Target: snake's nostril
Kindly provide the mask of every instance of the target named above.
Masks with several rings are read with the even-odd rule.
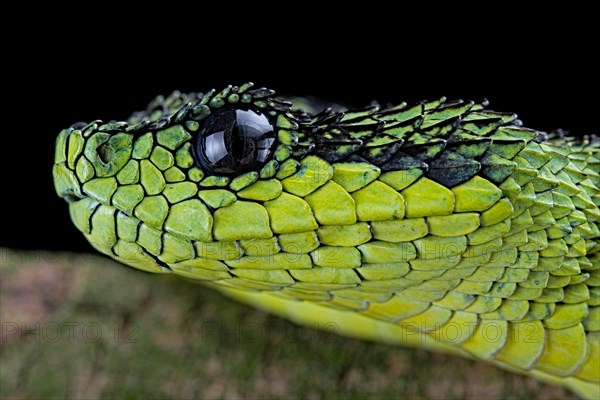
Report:
[[[63,199],[69,203],[75,202],[80,200],[85,197],[83,197],[75,195],[73,192],[68,192],[63,194]]]
[[[109,162],[110,158],[110,148],[107,143],[103,143],[97,148],[97,152],[100,160],[104,163],[106,164]]]

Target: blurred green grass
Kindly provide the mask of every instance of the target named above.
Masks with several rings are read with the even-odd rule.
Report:
[[[133,399],[144,398],[262,399],[267,398],[306,399],[389,399],[412,398],[461,399],[531,399],[575,399],[574,395],[561,388],[543,384],[532,379],[503,371],[487,364],[417,349],[408,349],[355,340],[301,327],[233,301],[208,288],[171,277],[161,277],[136,271],[103,257],[86,254],[23,252],[0,248],[0,399],[107,398]]]

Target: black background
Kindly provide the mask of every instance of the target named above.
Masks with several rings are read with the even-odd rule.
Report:
[[[361,107],[375,99],[383,104],[446,97],[478,100],[488,98],[491,110],[516,112],[526,126],[545,131],[561,128],[577,134],[598,133],[597,78],[591,51],[580,51],[571,47],[569,42],[561,47],[552,38],[544,43],[535,35],[528,40],[473,43],[418,43],[407,49],[405,40],[389,38],[380,50],[351,40],[338,43],[288,42],[283,47],[242,37],[235,44],[226,40],[216,44],[209,40],[200,51],[198,41],[188,38],[183,50],[176,50],[169,45],[119,50],[102,40],[82,46],[70,37],[43,40],[5,64],[11,71],[7,73],[5,99],[2,134],[2,228],[0,232],[0,247],[58,250],[93,251],[82,236],[71,224],[66,204],[55,195],[51,173],[55,138],[60,130],[77,121],[124,119],[133,111],[141,110],[157,94],[168,94],[172,91],[202,91],[250,81],[286,94],[315,96],[322,99]],[[41,50],[53,45],[50,57]]]

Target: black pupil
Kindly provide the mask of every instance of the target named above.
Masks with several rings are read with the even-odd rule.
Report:
[[[261,168],[271,156],[273,145],[275,141],[275,132],[265,115],[249,110],[238,110],[232,109],[219,111],[210,116],[205,122],[204,126],[199,138],[197,153],[202,164],[207,167],[215,173],[228,174],[239,173]]]

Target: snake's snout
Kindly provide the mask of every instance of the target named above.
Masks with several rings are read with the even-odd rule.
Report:
[[[85,197],[81,190],[80,185],[75,173],[76,166],[74,153],[77,153],[77,147],[76,139],[71,137],[71,132],[77,132],[70,128],[60,132],[56,142],[54,163],[53,170],[53,177],[55,189],[58,195],[70,203],[76,201]],[[81,142],[79,147],[83,147],[83,139],[81,136]]]
[[[86,185],[93,177],[107,178],[116,174],[131,158],[133,147],[133,135],[117,131],[114,133],[107,131],[90,134],[84,130],[80,130],[79,124],[75,124],[68,129],[63,130],[57,137],[53,172],[55,188],[58,195],[70,203],[87,197],[91,194],[98,194],[94,185]]]

